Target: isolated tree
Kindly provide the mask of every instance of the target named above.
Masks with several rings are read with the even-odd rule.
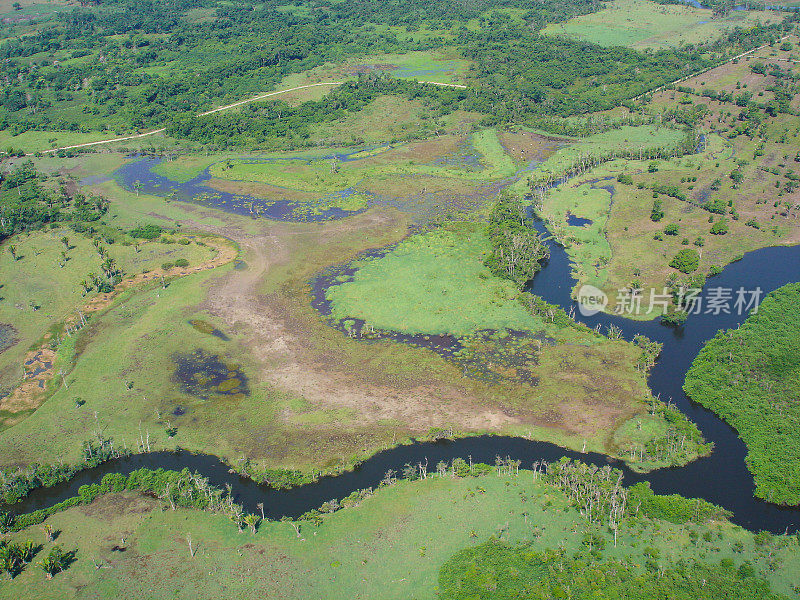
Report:
[[[70,241],[68,237],[67,236],[63,236],[60,241],[64,245],[66,250],[68,250],[70,249],[70,245],[69,243]]]
[[[259,517],[254,514],[246,514],[243,518],[243,522],[250,528],[252,533],[255,534],[257,530],[257,527],[259,523]]]
[[[116,268],[115,261],[112,257],[107,257],[104,261],[101,267],[106,276],[110,278],[116,273]]]
[[[9,247],[9,251],[12,257],[12,260],[16,261],[17,259],[16,246],[14,245],[10,245]]]
[[[56,544],[51,550],[48,555],[41,560],[38,564],[39,566],[44,572],[48,580],[52,579],[57,574],[63,571],[69,563],[69,554],[63,552],[62,548]]]

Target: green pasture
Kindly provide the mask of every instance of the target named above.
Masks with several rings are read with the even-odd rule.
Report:
[[[484,168],[478,171],[428,164],[418,164],[416,160],[406,157],[398,160],[392,151],[393,147],[383,147],[363,155],[355,155],[354,158],[367,160],[341,161],[334,159],[319,159],[297,160],[297,156],[283,158],[277,154],[268,162],[251,162],[233,159],[210,164],[211,176],[223,179],[261,182],[280,187],[309,192],[324,193],[347,189],[367,180],[410,175],[421,175],[460,179],[468,181],[488,181],[512,175],[517,170],[513,160],[505,154],[494,130],[484,130],[471,136],[471,145],[481,158]],[[202,169],[194,168],[191,172]]]
[[[602,10],[573,18],[564,23],[551,24],[542,31],[546,35],[561,36],[576,40],[594,43],[604,46],[626,46],[639,49],[650,48],[654,49],[675,47],[684,44],[699,44],[717,39],[737,27],[746,29],[758,23],[771,23],[781,20],[780,14],[773,11],[731,11],[726,17],[714,17],[711,10],[695,8],[687,5],[665,5],[645,0],[615,0]]]
[[[85,295],[82,280],[90,280],[89,273],[102,274],[101,265],[103,261],[90,239],[65,227],[51,229],[16,236],[0,246],[0,270],[3,274],[0,290],[0,323],[11,324],[17,331],[18,343],[0,354],[0,368],[5,385],[15,382],[21,374],[20,366],[24,355],[30,346],[43,336],[50,326],[58,324],[81,308],[91,297],[92,293]],[[183,258],[193,265],[204,262],[213,256],[211,251],[192,242],[186,246],[176,243],[165,244],[158,241],[135,241],[125,235],[118,243],[104,244],[110,256],[126,275],[133,275],[160,267],[164,263]],[[11,245],[15,246],[17,259],[13,259],[10,250]],[[69,248],[60,240],[67,236]]]
[[[556,152],[532,172],[537,178],[546,173],[552,173],[558,175],[566,168],[572,165],[582,156],[602,156],[607,153],[616,150],[633,150],[674,146],[684,137],[685,133],[677,129],[661,128],[651,125],[625,126],[605,132],[588,136]]]
[[[627,559],[643,568],[648,557],[656,556],[656,565],[673,566],[682,558],[717,564],[724,559],[732,560],[734,569],[749,561],[757,575],[766,578],[775,592],[797,597],[792,588],[800,571],[800,554],[794,536],[764,538],[727,523],[676,525],[662,520],[635,519],[621,528],[615,548],[613,534],[605,527],[590,527],[575,509],[568,506],[562,493],[534,478],[529,470],[514,476],[490,475],[460,479],[433,477],[423,481],[401,481],[363,500],[359,505],[327,516],[320,527],[299,521],[299,536],[291,522],[261,523],[257,533],[237,533],[236,526],[223,516],[186,509],[171,510],[160,502],[129,492],[101,497],[88,506],[74,507],[47,520],[59,534],[57,541],[65,550],[77,550],[74,564],[49,582],[35,565],[28,566],[19,576],[0,587],[0,598],[47,600],[128,595],[131,589],[143,600],[196,598],[200,588],[204,597],[234,596],[243,600],[260,598],[399,599],[436,600],[441,567],[459,550],[478,546],[491,539],[513,544],[528,544],[530,552],[561,548],[570,555],[582,549],[587,533],[592,533],[601,559]],[[38,527],[13,534],[15,540],[31,539],[47,552],[51,546]],[[125,547],[125,552],[112,552],[114,545]],[[195,554],[190,556],[188,538]]]
[[[539,329],[542,325],[540,320],[530,315],[518,300],[518,293],[511,282],[492,276],[482,262],[489,250],[489,244],[481,227],[463,225],[438,230],[408,238],[382,258],[361,261],[353,281],[330,287],[326,295],[332,303],[333,317],[337,319],[358,318],[366,320],[369,326],[384,330],[414,333],[465,335],[484,329]]]
[[[612,258],[611,248],[605,235],[609,210],[611,205],[611,194],[603,187],[611,182],[599,181],[595,183],[586,183],[574,188],[563,186],[555,189],[549,194],[541,215],[548,221],[548,228],[564,246],[573,264],[573,273],[579,281],[603,288],[605,281],[603,268]],[[589,219],[592,223],[579,226],[568,225],[568,215]]]

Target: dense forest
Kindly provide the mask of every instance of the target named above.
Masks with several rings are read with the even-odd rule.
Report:
[[[538,30],[547,24],[601,9],[604,3],[587,0],[519,0],[460,2],[431,1],[391,2],[346,3],[318,0],[287,6],[275,0],[255,5],[240,0],[223,4],[210,0],[152,1],[108,0],[95,6],[69,8],[34,26],[10,24],[0,25],[0,57],[4,62],[5,81],[0,96],[0,127],[16,134],[29,130],[110,131],[121,133],[168,124],[172,133],[197,139],[225,139],[242,116],[216,114],[191,124],[191,113],[274,88],[286,75],[355,56],[449,47],[471,60],[469,93],[455,94],[447,89],[412,89],[399,83],[382,83],[383,92],[419,96],[443,113],[460,107],[486,114],[488,124],[523,120],[539,115],[574,115],[612,107],[690,72],[715,64],[726,56],[778,38],[787,25],[772,25],[734,31],[721,40],[701,46],[690,45],[656,52],[598,46],[569,40],[540,37]],[[309,113],[312,120],[333,120],[344,110],[359,110],[376,90],[375,85],[358,84],[356,103],[318,102],[293,111],[272,102],[256,109],[258,118],[248,140],[284,135]]]
[[[797,351],[797,341],[800,337],[800,282],[773,291],[739,329],[719,332],[699,354],[687,374],[684,389],[691,398],[712,410],[737,429],[748,448],[747,465],[754,475],[757,496],[775,503],[800,504],[800,406],[797,401],[800,391],[800,356]]]
[[[651,549],[645,570],[630,561],[607,558],[599,560],[589,550],[570,556],[562,551],[537,552],[525,545],[512,545],[495,539],[464,550],[455,555],[442,567],[439,577],[440,599],[463,600],[479,598],[526,600],[544,600],[573,598],[650,600],[656,598],[668,598],[672,600],[719,600],[725,598],[735,598],[739,600],[776,600],[782,597],[770,592],[767,582],[756,576],[752,567],[746,564],[736,568],[730,558],[714,565],[692,560],[663,565],[657,550]]]
[[[527,222],[524,208],[519,198],[503,191],[492,211],[487,226],[487,234],[493,249],[485,262],[493,274],[511,280],[521,289],[542,268],[542,262],[549,258],[549,251],[538,234]]]

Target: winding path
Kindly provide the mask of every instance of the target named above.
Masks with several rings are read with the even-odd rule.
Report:
[[[267,93],[219,107],[203,112],[196,114],[200,117],[223,111],[278,95],[319,86],[339,86],[345,82],[339,81],[334,82],[322,82],[298,86],[291,88]],[[166,132],[166,127],[138,134],[85,143],[78,144],[46,150],[42,153],[52,153],[64,150],[76,149],[111,143],[139,139],[161,133]],[[445,87],[451,87],[461,89],[467,89],[467,85],[425,81],[419,81],[418,83],[430,84]]]
[[[718,64],[701,70],[696,72],[642,93],[632,98],[631,100],[638,100],[649,94],[654,94],[668,87],[688,80],[720,67],[728,63],[741,58],[771,45],[768,43],[731,57],[726,59]],[[779,43],[794,34],[786,34],[773,43]],[[779,59],[769,59],[772,60],[781,60]]]

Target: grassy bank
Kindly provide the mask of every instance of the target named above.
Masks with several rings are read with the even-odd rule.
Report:
[[[408,598],[433,599],[452,590],[454,568],[463,562],[465,554],[478,558],[489,544],[525,545],[530,560],[535,552],[560,551],[570,558],[580,551],[597,565],[579,572],[589,573],[610,561],[629,563],[633,580],[673,568],[682,559],[717,568],[721,561],[734,571],[749,564],[742,576],[764,578],[774,592],[791,595],[800,559],[795,537],[755,535],[725,522],[675,524],[647,517],[637,517],[621,528],[615,547],[611,531],[588,524],[562,493],[523,470],[518,476],[430,477],[423,481],[400,481],[360,501],[357,506],[326,515],[319,526],[299,521],[299,535],[291,523],[261,523],[256,534],[239,532],[226,517],[188,509],[170,510],[168,504],[130,492],[103,496],[88,505],[73,507],[47,520],[59,534],[57,541],[65,550],[77,549],[76,562],[49,582],[33,564],[0,589],[0,597],[27,599],[106,597],[136,588],[140,598],[195,598],[199,588],[207,598],[233,594],[242,598]],[[495,546],[493,567],[504,565],[499,579],[488,573],[477,589],[481,596],[490,594],[492,580],[504,590],[514,564]],[[43,543],[45,553],[52,545],[37,528],[13,534],[12,538]],[[474,569],[456,568],[456,576],[486,573],[487,564],[478,559]],[[193,556],[186,540],[192,539]],[[125,548],[124,552],[111,550],[115,546]]]

